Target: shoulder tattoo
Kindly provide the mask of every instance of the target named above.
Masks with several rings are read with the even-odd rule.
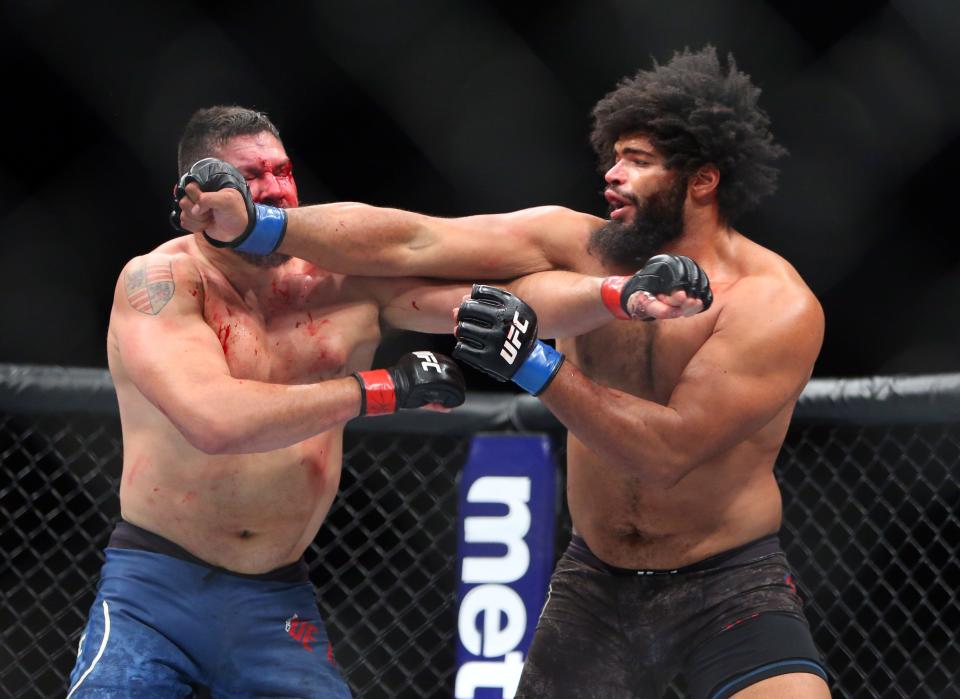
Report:
[[[126,271],[124,280],[127,297],[132,307],[139,312],[151,315],[157,315],[173,296],[175,287],[171,262],[157,263],[142,262],[137,266],[132,266]]]

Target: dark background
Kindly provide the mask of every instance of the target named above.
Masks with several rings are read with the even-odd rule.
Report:
[[[105,331],[115,280],[124,262],[169,238],[166,216],[176,172],[175,142],[193,109],[217,103],[237,103],[267,111],[278,125],[295,166],[302,203],[353,200],[453,216],[553,203],[604,215],[601,184],[587,140],[590,109],[621,77],[669,58],[675,49],[714,43],[723,54],[729,51],[764,90],[761,100],[790,156],[783,162],[780,190],[737,228],[792,261],[826,307],[827,334],[817,376],[959,371],[960,247],[953,218],[960,125],[960,4],[943,0],[838,3],[647,1],[482,2],[475,0],[284,3],[88,3],[17,0],[3,3],[0,18],[4,124],[0,156],[0,362],[105,366]]]

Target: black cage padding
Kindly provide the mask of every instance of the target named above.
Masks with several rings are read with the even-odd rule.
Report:
[[[816,420],[852,424],[960,423],[960,373],[915,376],[882,376],[859,378],[825,378],[810,380],[800,397],[793,417],[798,420]],[[118,408],[109,372],[102,369],[0,364],[0,411],[23,414],[59,413],[75,410],[90,414],[117,414]],[[407,412],[386,416],[360,418],[351,422],[351,429],[362,431],[431,434],[470,434],[486,430],[551,431],[564,428],[535,397],[525,394],[509,396],[498,393],[473,393],[464,405],[447,414]]]

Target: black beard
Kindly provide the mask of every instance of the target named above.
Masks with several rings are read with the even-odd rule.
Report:
[[[232,250],[234,254],[247,263],[255,267],[269,269],[277,267],[283,264],[289,260],[291,256],[284,254],[275,252],[267,255],[259,255]]]
[[[612,219],[591,234],[587,251],[597,257],[606,266],[619,269],[638,270],[667,243],[679,237],[683,230],[683,211],[686,194],[686,178],[678,177],[674,183],[648,196],[642,203],[635,197],[627,197],[636,209],[633,223],[622,223]]]

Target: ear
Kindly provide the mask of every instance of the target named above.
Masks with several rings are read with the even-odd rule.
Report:
[[[688,186],[691,197],[696,201],[701,203],[714,196],[720,181],[720,176],[719,169],[714,165],[709,163],[699,167],[695,173],[690,177]]]

